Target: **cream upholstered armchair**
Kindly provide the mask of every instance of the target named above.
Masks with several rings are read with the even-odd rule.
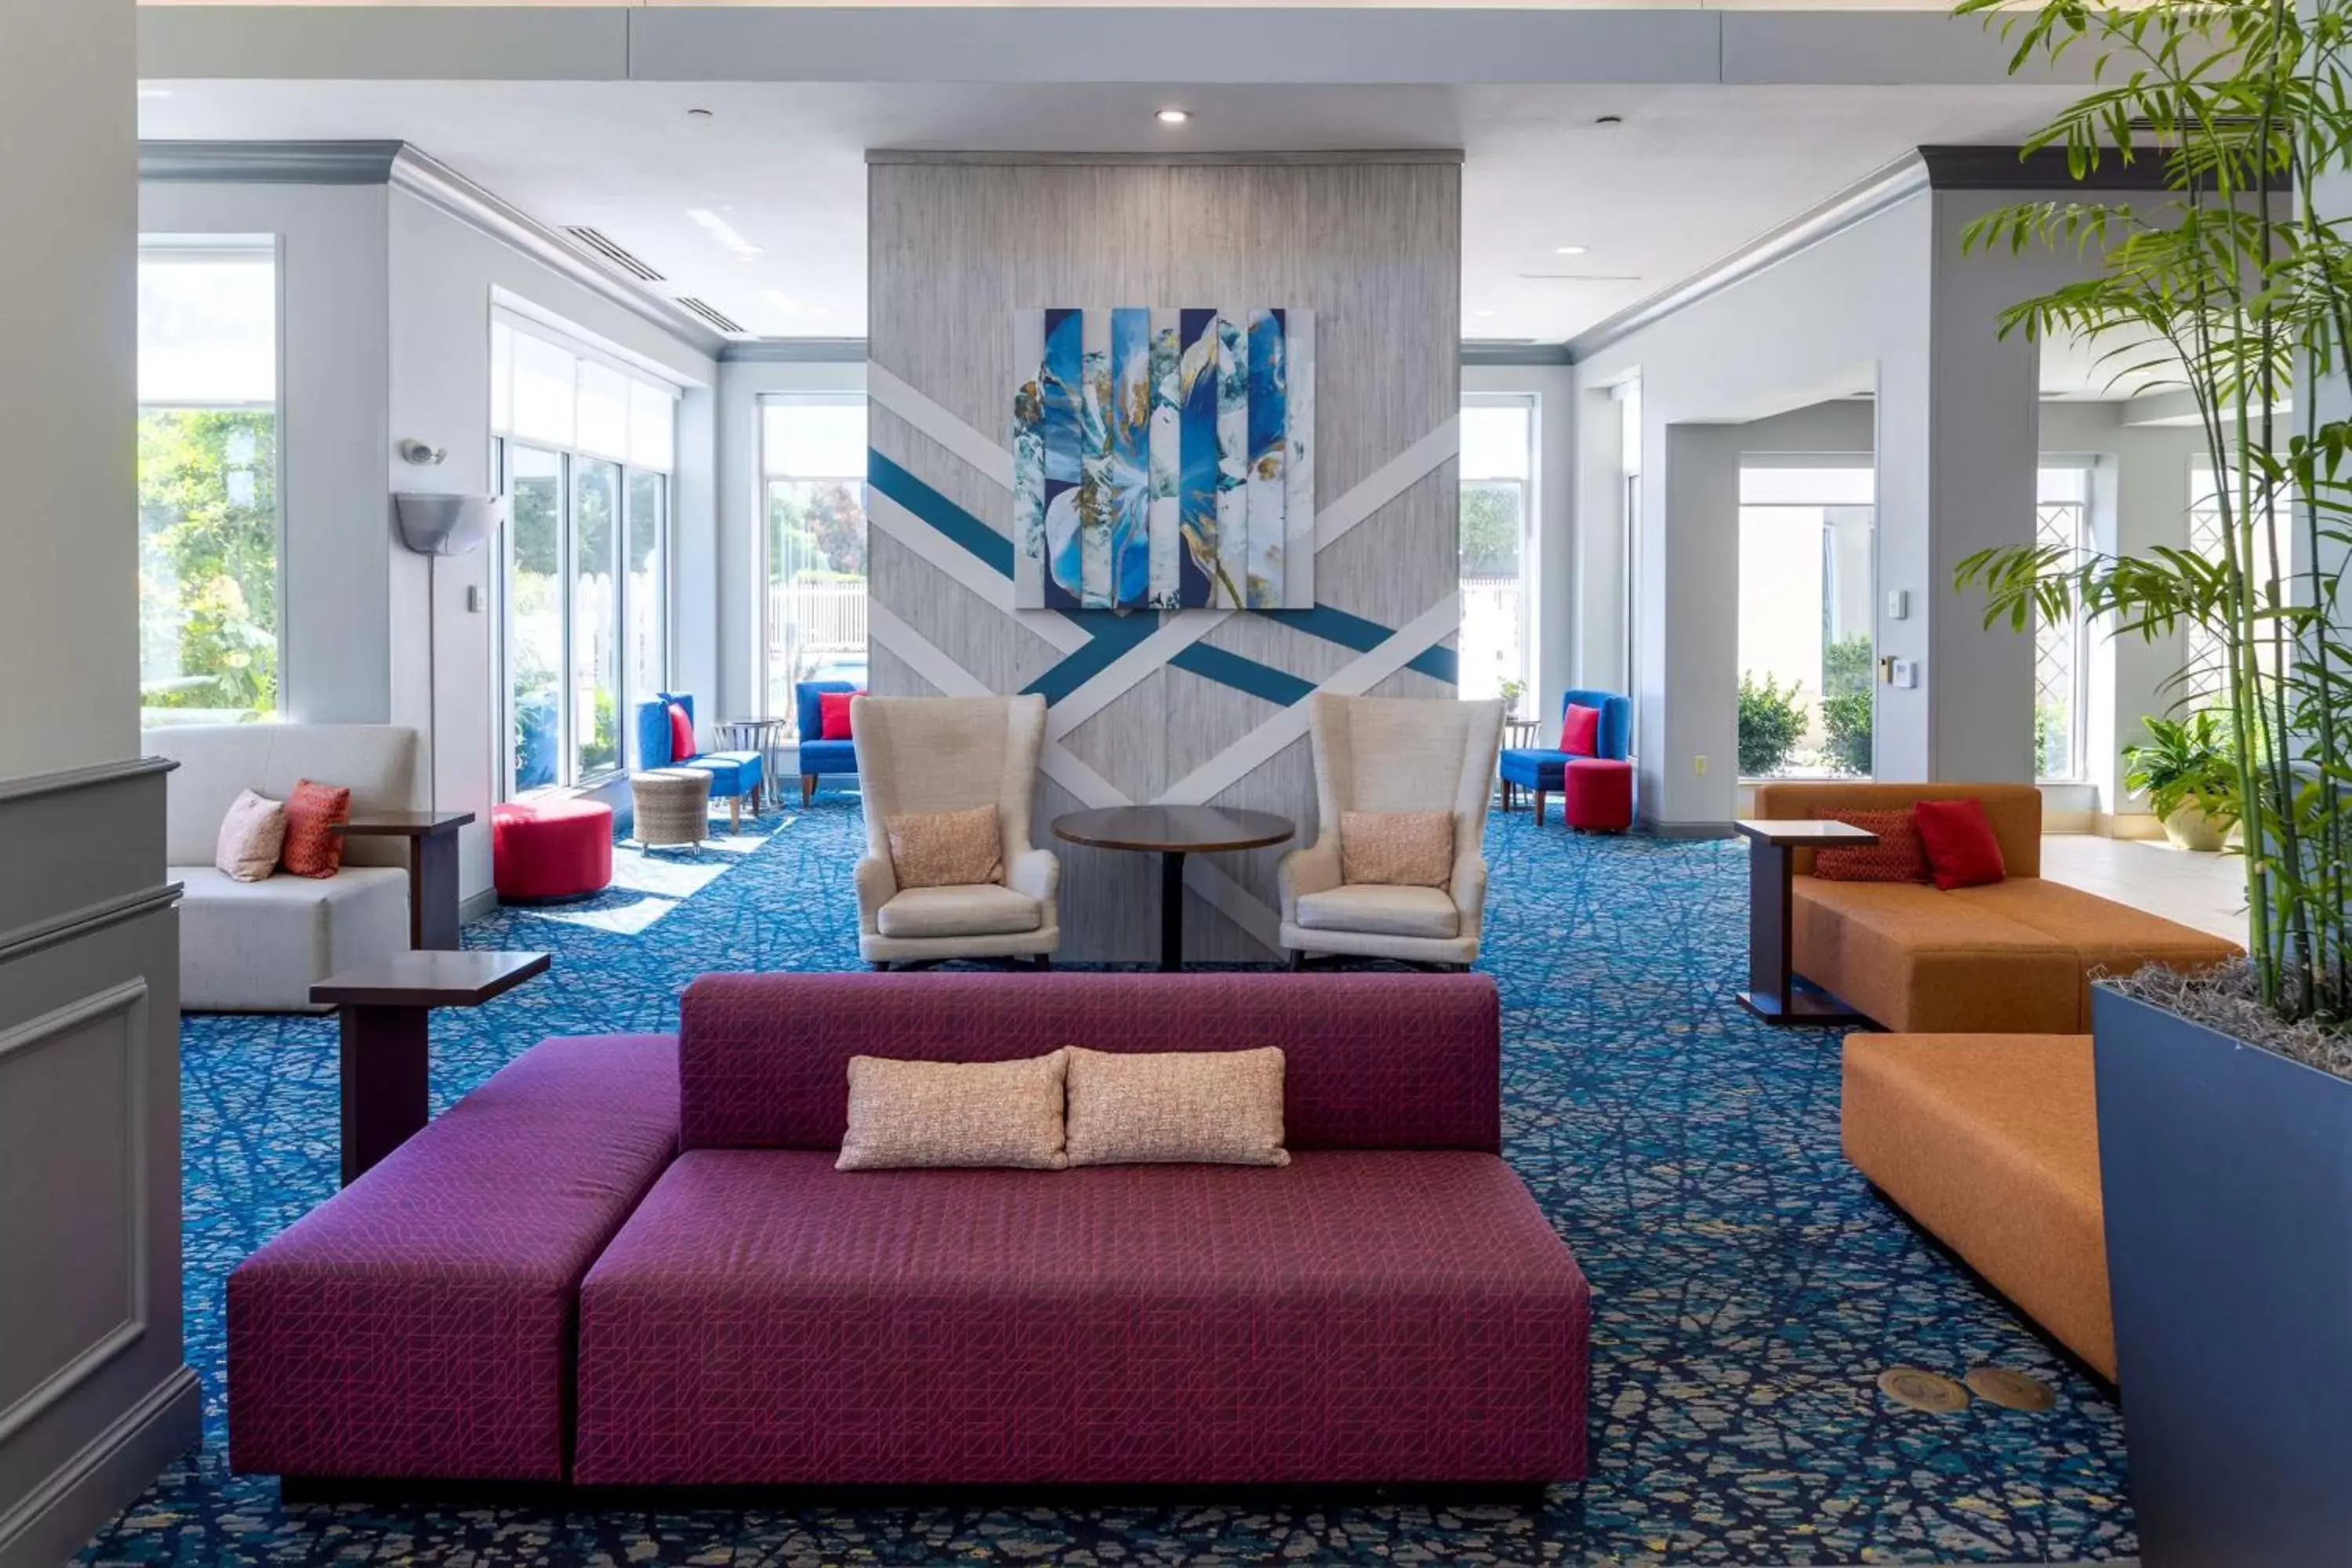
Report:
[[[1399,700],[1318,694],[1309,699],[1311,740],[1317,781],[1318,836],[1313,846],[1286,855],[1278,868],[1281,911],[1280,941],[1297,968],[1308,953],[1384,958],[1451,967],[1466,966],[1478,955],[1486,882],[1481,841],[1501,740],[1505,705],[1498,700]],[[1343,814],[1442,811],[1454,814],[1454,857],[1450,883],[1444,888],[1346,883],[1339,839]]]
[[[1046,712],[1042,696],[957,699],[856,698],[850,706],[853,740],[864,798],[868,846],[856,870],[861,956],[877,968],[960,959],[1033,959],[1045,968],[1058,945],[1058,858],[1030,843],[1034,789]],[[997,808],[1003,882],[900,889],[894,870],[889,826],[891,817],[970,810],[986,805]]]

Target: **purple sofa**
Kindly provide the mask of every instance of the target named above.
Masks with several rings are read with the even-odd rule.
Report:
[[[1588,1289],[1570,1256],[1499,1155],[1498,1022],[1493,985],[1482,975],[711,975],[688,989],[674,1059],[660,1040],[549,1041],[520,1058],[366,1176],[256,1254],[231,1278],[229,1410],[233,1467],[304,1477],[553,1479],[585,1484],[1544,1482],[1584,1474]],[[1072,1043],[1126,1051],[1285,1047],[1288,1166],[835,1173],[852,1054],[1003,1060]],[[574,1114],[524,1118],[539,1098],[567,1098]]]

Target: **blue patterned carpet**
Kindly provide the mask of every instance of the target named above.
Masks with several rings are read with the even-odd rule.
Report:
[[[1838,1156],[1836,1040],[1823,1032],[1766,1030],[1729,999],[1744,963],[1745,866],[1738,844],[1578,838],[1518,814],[1496,820],[1486,961],[1503,990],[1508,1155],[1580,1258],[1595,1290],[1592,1479],[1526,1506],[1431,1500],[1130,1499],[1097,1506],[938,1501],[646,1513],[344,1505],[281,1507],[274,1480],[231,1477],[224,1468],[222,1281],[235,1262],[335,1188],[335,1026],[318,1018],[190,1017],[184,1028],[188,1352],[207,1392],[205,1444],[89,1545],[84,1563],[721,1564],[752,1568],[843,1562],[1157,1564],[1274,1562],[1670,1563],[2034,1563],[2130,1555],[2135,1548],[2114,1399],[1885,1208]],[[469,945],[554,949],[556,973],[476,1012],[435,1018],[435,1098],[444,1105],[545,1034],[673,1027],[678,989],[705,970],[855,967],[855,908],[847,871],[863,841],[855,796],[829,795],[764,838],[740,837],[677,863],[623,858],[627,887],[562,911],[504,910],[467,929]],[[1874,1375],[1895,1363],[1958,1373],[1986,1362],[2032,1372],[2059,1389],[2056,1409],[2032,1415],[1978,1403],[1954,1416],[1905,1411],[1877,1394]]]

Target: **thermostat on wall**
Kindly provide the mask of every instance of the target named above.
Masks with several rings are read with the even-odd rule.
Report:
[[[1885,662],[1886,684],[1897,688],[1911,689],[1916,687],[1916,666],[1914,660],[1899,658],[1890,658]]]
[[[1885,613],[1888,619],[1899,621],[1907,618],[1908,605],[1907,590],[1893,589],[1885,593]]]

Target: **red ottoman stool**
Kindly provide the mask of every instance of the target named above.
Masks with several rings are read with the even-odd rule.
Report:
[[[1632,825],[1633,814],[1633,764],[1626,761],[1582,758],[1571,760],[1566,764],[1564,784],[1564,816],[1569,826],[1579,831],[1622,832]]]
[[[502,902],[544,902],[590,897],[605,889],[611,882],[614,815],[611,806],[585,799],[558,797],[499,805],[492,811],[494,882]]]

